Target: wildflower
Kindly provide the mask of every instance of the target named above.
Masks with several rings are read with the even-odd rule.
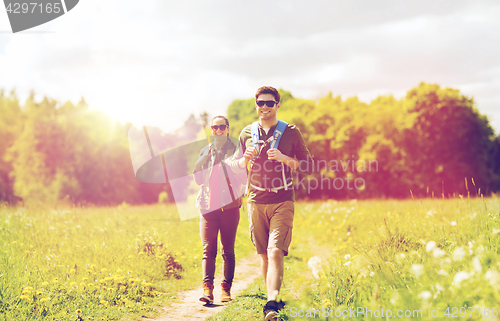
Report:
[[[25,287],[26,292],[27,291],[29,291],[33,290],[33,287],[27,286],[29,287]]]
[[[21,294],[20,299],[27,301],[29,301],[30,300],[28,296],[24,295],[22,295]]]
[[[349,266],[353,263],[351,261],[347,261],[344,265],[345,266]]]
[[[482,269],[481,263],[478,257],[477,256],[473,258],[473,263],[472,261],[474,269],[474,270],[479,273],[481,273]]]
[[[452,256],[454,261],[458,262],[463,260],[463,259],[465,255],[466,254],[464,249],[461,247],[457,247],[453,252]]]
[[[441,249],[437,248],[435,248],[434,250],[433,248],[432,255],[436,258],[438,258],[444,255],[445,253],[445,251]]]
[[[75,314],[81,314],[82,312],[82,310],[81,309],[77,309],[75,312],[77,313]]]
[[[83,288],[83,290],[86,286],[87,285],[83,282],[80,283],[81,288]]]
[[[308,266],[311,270],[312,274],[313,274],[314,278],[319,279],[320,274],[322,270],[321,267],[321,258],[317,256],[312,256],[308,261]]]
[[[42,291],[38,290],[36,291],[36,295],[41,295],[42,293]]]
[[[400,257],[401,259],[405,259],[405,254],[404,253],[400,253]]]
[[[417,296],[420,298],[425,301],[429,299],[432,296],[431,292],[427,291],[423,291]]]
[[[453,285],[458,286],[460,285],[460,283],[470,278],[470,274],[464,271],[459,271],[454,277],[454,279],[452,283]]]
[[[41,302],[44,303],[49,301],[49,298],[44,298],[40,299]]]
[[[411,268],[414,274],[417,278],[421,275],[423,274],[424,270],[424,266],[421,264],[413,264]]]
[[[448,272],[443,269],[441,269],[436,273],[439,275],[444,276],[448,276]]]
[[[75,269],[71,269],[70,272],[70,274],[76,274],[76,270]]]
[[[426,250],[427,252],[431,252],[432,250],[436,248],[436,242],[434,241],[429,241],[426,245]]]
[[[330,306],[331,304],[330,300],[326,299],[323,301],[323,306],[326,307]]]
[[[349,254],[347,254],[344,256],[345,260],[349,260],[351,257],[351,255]]]
[[[371,271],[369,274],[370,277],[373,277],[375,274],[375,272]]]
[[[484,276],[487,281],[495,288],[499,288],[500,286],[500,273],[496,270],[492,269],[488,269]]]
[[[457,222],[456,221],[452,221],[450,224],[452,225],[450,226],[456,226],[457,224]]]
[[[101,271],[103,273],[107,272],[107,268],[102,268]]]

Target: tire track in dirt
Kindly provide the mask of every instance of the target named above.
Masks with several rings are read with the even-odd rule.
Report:
[[[210,306],[205,306],[198,300],[203,291],[202,285],[195,289],[178,293],[179,302],[172,303],[171,306],[163,308],[163,312],[159,317],[154,319],[145,318],[141,321],[162,321],[195,320],[203,320],[224,309],[224,304],[220,302],[221,286],[222,276],[219,272],[214,281],[214,304]],[[241,260],[241,262],[236,264],[235,275],[231,291],[231,297],[234,299],[238,294],[249,286],[260,274],[259,258],[257,254],[252,254],[251,256]]]

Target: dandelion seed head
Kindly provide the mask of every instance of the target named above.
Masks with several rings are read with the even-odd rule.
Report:
[[[423,300],[425,301],[432,297],[432,296],[431,292],[427,291],[421,291],[423,292],[419,293],[418,297]]]
[[[423,274],[424,270],[424,266],[421,264],[413,264],[411,268],[415,276],[418,278]]]
[[[461,247],[456,247],[458,248],[455,248],[452,255],[453,261],[458,262],[462,261],[466,253],[465,254],[465,250]]]
[[[426,250],[427,252],[431,252],[432,250],[436,248],[436,242],[434,241],[429,241],[426,245]]]
[[[458,287],[464,281],[470,278],[470,274],[465,271],[461,271],[455,274],[452,284],[453,285],[454,285]]]

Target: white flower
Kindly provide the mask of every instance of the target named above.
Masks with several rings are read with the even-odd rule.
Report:
[[[317,256],[312,256],[308,261],[308,266],[311,270],[314,277],[314,278],[319,279],[320,275],[321,271],[322,273],[321,264],[321,258]]]
[[[461,247],[457,247],[453,252],[452,256],[454,261],[458,262],[463,260],[463,259],[465,255],[466,254],[464,249]]]
[[[496,270],[492,269],[488,269],[488,271],[484,274],[486,280],[495,288],[499,288],[500,286],[500,273]]]
[[[401,259],[405,259],[405,254],[404,253],[400,253],[399,255]]]
[[[350,261],[349,261],[345,263],[344,266],[349,266],[353,263]]]
[[[373,277],[375,274],[375,272],[371,271],[369,274],[370,277]]]
[[[344,258],[346,259],[344,260],[348,260],[352,257],[351,256],[350,254],[346,254]]]
[[[474,269],[476,272],[481,273],[482,269],[481,263],[479,258],[477,256],[473,258],[473,263],[472,261]]]
[[[450,224],[452,225],[450,226],[456,226],[457,224],[457,222],[456,221],[452,221]]]
[[[464,271],[459,271],[454,277],[453,283],[452,284],[456,286],[459,286],[461,282],[465,281],[465,280],[469,279],[470,275],[470,274]]]
[[[434,241],[429,241],[426,245],[426,250],[427,252],[431,252],[432,250],[436,248],[436,242]]]
[[[439,275],[444,276],[448,276],[448,272],[446,270],[442,269],[441,269],[436,273]]]
[[[423,300],[427,300],[432,296],[431,292],[427,291],[424,291],[422,292],[417,296]]]
[[[437,248],[435,248],[434,250],[433,248],[432,255],[436,258],[438,258],[444,255],[445,253],[445,251],[441,249]]]
[[[423,274],[424,270],[424,265],[420,264],[413,264],[411,268],[414,274],[417,278],[421,275]]]

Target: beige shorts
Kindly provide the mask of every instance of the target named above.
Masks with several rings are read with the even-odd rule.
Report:
[[[267,249],[274,248],[282,249],[287,256],[292,236],[293,221],[294,213],[294,201],[285,201],[285,202],[273,204],[258,204],[254,202],[248,202],[247,206],[249,218],[251,238],[258,254],[267,254]]]

